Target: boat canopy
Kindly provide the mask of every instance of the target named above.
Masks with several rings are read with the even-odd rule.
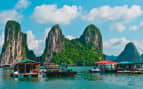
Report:
[[[104,60],[106,61],[101,61],[94,63],[97,64],[119,64],[116,62],[110,61],[108,60]]]
[[[132,64],[136,62],[126,61],[117,62],[120,64]]]
[[[24,63],[28,62],[39,63],[33,60],[27,59],[23,59],[25,60],[18,61],[18,63]]]

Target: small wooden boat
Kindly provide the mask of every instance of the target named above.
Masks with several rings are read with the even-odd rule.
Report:
[[[73,76],[78,72],[74,71],[68,71],[70,70],[66,71],[62,71],[58,70],[60,71],[56,70],[58,71],[48,71],[43,73],[48,77],[52,76],[50,77],[54,76],[52,77],[56,76],[54,77],[63,76]]]
[[[77,72],[78,71],[73,71],[73,69],[67,67],[70,67],[67,65],[61,65],[63,66],[55,64],[50,64],[52,65],[47,66],[43,72],[44,76],[48,77],[52,77],[65,76],[74,76]]]

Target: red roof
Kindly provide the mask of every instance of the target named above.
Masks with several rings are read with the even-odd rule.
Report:
[[[117,62],[112,62],[114,61],[105,60],[107,61],[101,61],[94,63],[97,64],[117,64]]]

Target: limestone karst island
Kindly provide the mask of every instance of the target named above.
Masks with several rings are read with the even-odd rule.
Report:
[[[143,34],[143,5],[141,0],[124,0],[120,1],[110,0],[3,0],[0,4],[0,89],[143,89]]]

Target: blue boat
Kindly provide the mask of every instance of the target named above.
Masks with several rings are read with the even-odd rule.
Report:
[[[89,72],[94,73],[105,73],[105,71],[104,70],[96,69],[93,69],[89,70]]]

